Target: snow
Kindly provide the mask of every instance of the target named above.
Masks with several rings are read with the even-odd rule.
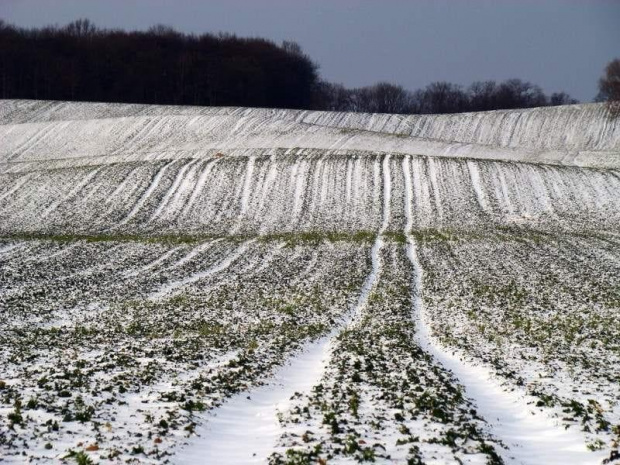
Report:
[[[379,235],[383,234],[387,230],[389,223],[390,219],[391,199],[391,181],[390,160],[390,156],[386,155],[383,159],[383,164],[382,168],[383,174],[383,219],[379,231]]]
[[[121,225],[128,222],[135,216],[158,186],[166,170],[174,162],[169,162],[160,169],[156,174],[148,188],[138,200],[134,206],[128,214],[120,223]]]
[[[22,121],[32,115],[28,111],[12,113],[13,123],[0,124],[0,134],[5,142],[0,150],[0,162],[10,162],[11,168],[31,166],[34,161],[54,161],[53,153],[62,153],[62,159],[55,162],[59,166],[166,158],[191,158],[224,152],[227,157],[251,149],[255,152],[269,148],[322,150],[335,153],[368,151],[440,157],[486,159],[608,168],[619,167],[620,124],[610,121],[601,105],[583,105],[568,107],[458,115],[436,115],[401,117],[398,125],[388,124],[395,115],[349,115],[345,118],[337,113],[306,112],[300,119],[300,112],[289,110],[275,112],[259,109],[246,110],[243,116],[228,109],[184,109],[151,107],[148,116],[113,116],[119,110],[110,105],[110,118],[88,118],[90,112],[105,112],[105,106],[88,104],[75,104],[78,116],[81,112],[85,117],[61,121],[54,118],[32,122]],[[83,134],[80,138],[67,138],[66,134]],[[128,106],[130,114],[134,107]]]
[[[609,456],[620,419],[617,354],[620,199],[620,120],[610,120],[601,104],[452,115],[379,115],[241,108],[204,108],[50,102],[2,101],[0,115],[0,310],[3,317],[0,357],[0,434],[8,438],[0,453],[19,460],[25,438],[32,443],[29,460],[50,461],[99,440],[103,452],[89,454],[97,461],[118,450],[120,459],[159,463],[171,452],[173,463],[264,463],[271,454],[303,453],[320,444],[341,464],[359,459],[363,451],[386,463],[420,459],[432,463],[483,463],[493,455],[483,446],[492,445],[508,464],[598,463]],[[111,429],[97,434],[93,422],[73,423],[86,405],[94,407],[93,420]],[[317,404],[332,406],[338,432],[332,432]],[[350,456],[340,450],[350,434],[357,442]],[[12,424],[8,415],[22,407],[23,424]],[[465,387],[466,400],[458,397],[458,383]],[[59,420],[57,432],[43,422]],[[79,383],[66,373],[80,373]]]
[[[379,278],[381,265],[380,254],[384,243],[381,234],[388,228],[391,193],[391,183],[389,167],[389,156],[385,156],[383,165],[384,180],[384,219],[378,235],[371,249],[371,271],[365,280],[356,303],[349,313],[342,327],[333,331],[330,335],[306,347],[301,354],[297,354],[282,368],[278,371],[267,385],[236,396],[206,418],[206,426],[198,434],[202,437],[180,452],[174,463],[185,464],[195,463],[200,460],[205,460],[209,463],[234,464],[264,463],[275,448],[277,441],[284,431],[278,421],[278,415],[286,412],[292,406],[291,399],[295,393],[306,393],[319,382],[324,373],[326,361],[329,358],[333,340],[343,329],[352,327],[358,323],[369,297]],[[209,273],[223,269],[221,264],[200,274],[200,278]],[[184,280],[183,284],[196,277],[195,275]],[[228,258],[224,261],[229,264],[233,259]],[[171,285],[167,285],[166,292],[170,291]],[[314,266],[314,258],[308,267]],[[237,251],[233,256],[237,256],[241,253]],[[246,244],[240,246],[245,250]],[[296,179],[296,169],[293,175]]]
[[[150,299],[159,299],[172,293],[183,287],[224,271],[243,255],[246,253],[249,247],[255,240],[251,240],[243,243],[232,253],[227,255],[218,263],[204,270],[188,276],[178,281],[173,281],[164,285],[157,291],[151,294]],[[178,267],[178,262],[174,265]]]
[[[472,161],[468,161],[467,166],[470,174],[472,185],[476,195],[476,197],[481,209],[486,212],[489,208],[487,203],[486,196],[483,189],[478,168]]]
[[[183,184],[187,184],[186,175],[187,171],[195,165],[199,160],[191,160],[184,165],[179,171],[174,181],[154,212],[148,220],[147,223],[155,220],[164,210],[169,203],[174,203],[174,198]],[[149,189],[145,194],[145,198],[148,198],[148,195],[154,191],[156,184],[154,180],[155,187]]]
[[[246,213],[248,209],[248,201],[249,195],[251,191],[251,185],[254,166],[255,158],[250,156],[248,159],[246,171],[242,190],[240,218],[242,218]]]
[[[278,439],[282,432],[278,418],[278,413],[287,411],[291,404],[290,399],[295,393],[307,391],[320,380],[330,349],[330,336],[313,343],[275,373],[273,377],[263,386],[249,392],[241,393],[228,400],[222,407],[205,416],[205,425],[197,431],[198,437],[174,456],[174,463],[181,465],[199,463],[236,464],[240,465],[247,464],[264,463],[275,448]]]

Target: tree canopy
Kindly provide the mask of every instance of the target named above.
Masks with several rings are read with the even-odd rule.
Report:
[[[204,34],[197,36],[180,33],[168,27],[159,25],[142,32],[97,29],[89,20],[77,20],[64,27],[48,27],[40,29],[20,29],[0,22],[0,97],[9,98],[171,104],[262,106],[284,108],[309,108],[317,79],[317,67],[296,43],[286,42],[279,46],[268,40],[257,38],[239,38],[233,35],[218,35]]]

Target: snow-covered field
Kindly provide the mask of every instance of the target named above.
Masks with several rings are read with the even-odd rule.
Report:
[[[0,100],[0,460],[9,463],[264,463],[279,464],[342,463],[595,464],[616,462],[620,437],[620,120],[610,120],[601,104],[440,116],[374,115],[262,109],[178,107]]]

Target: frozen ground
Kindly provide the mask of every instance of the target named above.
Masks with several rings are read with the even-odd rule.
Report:
[[[174,107],[2,100],[0,114],[0,461],[46,463],[346,463],[597,464],[617,461],[620,424],[620,120],[610,120],[600,104],[443,116],[370,115],[259,109]]]

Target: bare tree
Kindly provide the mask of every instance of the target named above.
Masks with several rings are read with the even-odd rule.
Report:
[[[282,44],[282,49],[289,53],[294,55],[303,56],[304,54],[302,47],[296,42],[294,41],[283,41]]]
[[[486,111],[495,109],[495,102],[498,89],[498,84],[494,81],[479,81],[472,83],[468,90],[470,105],[470,110],[475,111]]]
[[[376,113],[391,113],[406,114],[412,112],[412,94],[401,86],[395,85],[385,82],[381,82],[374,85],[366,87],[354,89],[350,92],[350,111]]]
[[[550,95],[549,101],[549,105],[552,106],[569,105],[578,103],[578,101],[565,92],[557,92]]]
[[[417,98],[420,100],[420,112],[428,114],[435,113],[455,113],[467,111],[469,102],[467,95],[460,86],[447,82],[436,82],[427,86]]]
[[[385,82],[380,82],[369,89],[371,96],[371,108],[373,112],[380,113],[408,113],[410,109],[410,93],[401,86],[395,85]]]
[[[620,59],[615,59],[606,66],[604,76],[599,81],[600,96],[607,101],[607,105],[611,115],[615,117],[620,116]]]
[[[330,111],[353,111],[352,92],[351,90],[347,89],[341,84],[336,84],[321,80],[316,85],[313,97],[313,109],[316,109]]]
[[[161,38],[165,38],[178,39],[182,37],[182,34],[177,31],[171,26],[164,24],[157,24],[148,28],[147,33]]]
[[[525,82],[519,79],[510,79],[500,84],[496,94],[497,108],[507,109],[524,108],[539,107],[548,105],[547,98],[539,86],[534,85],[529,82]]]
[[[68,24],[65,29],[69,35],[76,38],[85,39],[89,39],[93,37],[97,32],[97,28],[89,19],[83,18],[74,21]]]

